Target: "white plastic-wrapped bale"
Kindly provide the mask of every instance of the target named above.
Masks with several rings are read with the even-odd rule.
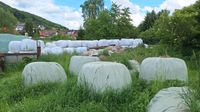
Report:
[[[141,39],[134,39],[133,42],[133,44],[139,46],[137,45],[143,44],[143,40]]]
[[[82,41],[70,41],[68,47],[82,47]]]
[[[9,43],[9,52],[16,53],[20,52],[21,48],[21,41],[12,41],[10,42]]]
[[[71,73],[75,75],[78,75],[80,70],[83,65],[87,63],[92,62],[100,61],[101,60],[97,57],[83,56],[75,56],[71,57],[69,68]]]
[[[88,41],[87,43],[87,47],[90,48],[94,48],[98,46],[98,41],[96,40],[92,40],[94,41]]]
[[[119,45],[119,39],[114,39],[112,40],[108,40],[109,46],[114,46],[112,45],[117,46]]]
[[[104,92],[104,91],[109,89],[116,90],[121,90],[126,87],[130,85],[132,81],[131,76],[128,70],[125,65],[119,63],[111,62],[93,62],[85,64],[84,64],[78,76],[78,83],[79,85],[83,85],[88,84],[85,86],[88,86],[93,90],[97,92]]]
[[[50,48],[57,47],[55,44],[56,43],[48,42],[46,43],[46,47]]]
[[[187,93],[188,95],[188,88],[186,87],[171,87],[169,88],[160,90],[154,97],[150,102],[150,104],[148,106],[148,112],[189,112],[189,108],[184,99],[183,98]]]
[[[46,47],[43,49],[41,49],[41,54],[43,55],[47,55],[51,53],[51,48]]]
[[[56,46],[60,47],[65,48],[69,46],[70,40],[60,40],[55,42],[54,42]]]
[[[52,47],[54,48],[49,48],[51,49],[49,53],[50,54],[58,55],[63,54],[63,49],[60,47]]]
[[[140,71],[140,65],[138,61],[134,60],[129,60],[129,63],[132,69],[130,71],[131,74],[139,73]]]
[[[87,40],[82,40],[81,46],[83,47],[87,47],[89,41]]]
[[[134,39],[122,39],[119,41],[119,45],[122,46],[132,46],[133,44]]]
[[[105,39],[102,39],[98,41],[98,46],[100,47],[109,46],[109,41]]]
[[[41,47],[41,49],[45,48],[45,44],[44,41],[40,40],[37,41],[37,46],[40,47]]]
[[[76,49],[75,47],[75,52],[79,54],[82,54],[87,51],[87,47],[77,47]]]
[[[23,39],[21,42],[21,51],[37,51],[37,42],[35,40],[29,39]]]
[[[147,80],[158,80],[156,79],[165,80],[174,80],[187,81],[188,79],[188,73],[186,64],[184,60],[176,58],[170,58],[154,57],[150,57],[152,58],[147,58],[144,60],[143,61],[140,68],[140,78]]]
[[[56,82],[62,82],[66,80],[67,78],[66,74],[63,68],[60,64],[53,62],[35,62],[31,63],[25,66],[25,67],[22,73],[23,81],[23,83],[26,87],[34,85],[39,83]]]
[[[65,48],[64,47],[63,52],[69,54],[73,54],[75,52],[74,48]]]

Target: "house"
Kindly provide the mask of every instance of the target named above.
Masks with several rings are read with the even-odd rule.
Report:
[[[44,30],[39,32],[40,36],[42,37],[46,37],[53,36],[58,34],[57,30],[53,29],[48,29],[50,30]]]
[[[76,39],[76,38],[78,35],[78,30],[68,30],[67,35],[71,36],[75,41]]]
[[[25,23],[21,23],[17,24],[17,25],[15,29],[17,31],[23,31],[25,28]]]
[[[43,30],[45,30],[45,26],[41,25],[38,25],[38,29]]]

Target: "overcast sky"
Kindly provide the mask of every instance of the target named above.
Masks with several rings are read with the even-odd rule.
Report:
[[[0,0],[1,1],[11,6],[20,10],[26,11],[33,14],[40,16],[46,19],[62,25],[65,26],[70,29],[77,29],[83,24],[83,20],[80,5],[84,3],[85,0]],[[198,0],[104,0],[106,8],[110,8],[112,1],[123,6],[121,7],[129,7],[131,11],[131,13],[132,23],[136,26],[138,26],[143,20],[146,13],[148,11],[154,10],[159,11],[162,9],[167,9],[171,11],[172,12],[176,9],[180,9],[184,7],[184,6],[188,6],[196,2]]]

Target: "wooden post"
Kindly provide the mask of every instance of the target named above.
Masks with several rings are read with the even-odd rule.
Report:
[[[37,47],[37,57],[38,59],[41,54],[41,47]]]

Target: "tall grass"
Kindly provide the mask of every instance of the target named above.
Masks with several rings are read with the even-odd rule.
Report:
[[[102,94],[96,93],[91,91],[88,87],[78,86],[77,83],[77,77],[70,75],[69,69],[69,62],[72,55],[65,55],[54,56],[56,55],[43,56],[38,59],[32,61],[38,61],[57,62],[62,65],[66,72],[68,77],[66,82],[63,84],[54,83],[44,84],[46,85],[39,84],[34,86],[30,88],[24,88],[22,84],[22,80],[21,75],[23,68],[21,65],[15,67],[16,69],[12,70],[9,67],[4,76],[1,76],[0,81],[0,112],[55,112],[61,112],[65,111],[70,112],[146,112],[148,104],[157,92],[163,88],[174,86],[186,86],[187,84],[177,81],[167,81],[163,82],[159,81],[153,81],[149,83],[146,82],[133,75],[132,76],[132,82],[131,86],[125,89],[121,92],[111,91],[107,91]],[[145,58],[151,56],[158,56],[162,55],[162,51],[160,51],[156,48],[154,49],[135,48],[137,49],[127,49],[124,53],[118,54],[114,54],[109,58],[113,61],[122,62],[128,59],[135,59],[141,62]],[[189,69],[189,74],[193,76],[197,69]],[[192,81],[189,82],[192,83]]]

